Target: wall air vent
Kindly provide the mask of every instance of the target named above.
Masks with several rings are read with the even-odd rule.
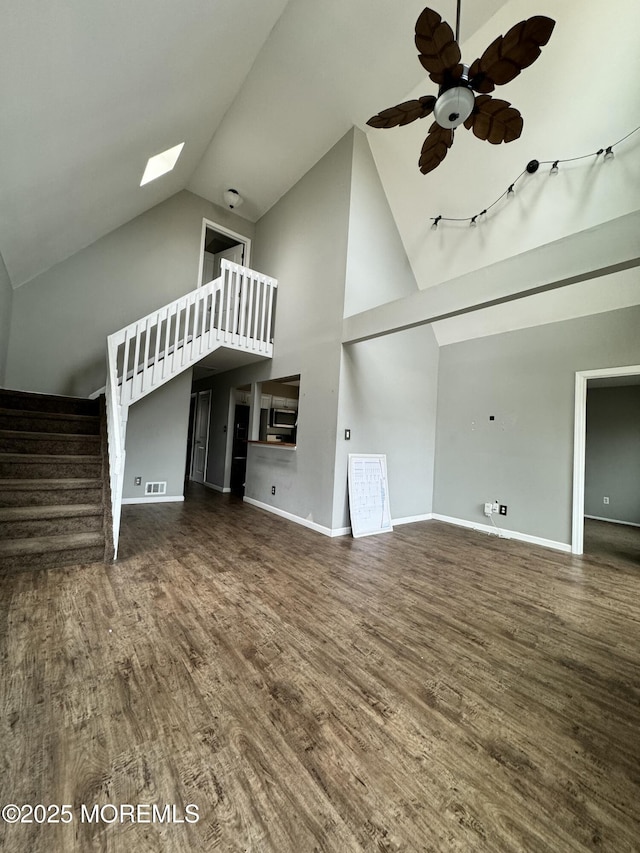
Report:
[[[166,481],[162,482],[145,482],[145,495],[166,495],[167,486],[167,482]]]

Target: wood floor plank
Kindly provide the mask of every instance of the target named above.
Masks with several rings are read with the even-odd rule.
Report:
[[[0,824],[0,848],[15,853],[128,853],[206,851],[225,853],[414,853],[586,853],[636,853],[640,848],[640,531],[589,522],[585,538],[587,553],[579,558],[432,522],[407,525],[379,537],[328,539],[225,496],[192,485],[184,504],[124,507],[120,559],[115,565],[89,564],[15,574],[0,571],[0,803],[72,803],[75,822],[69,825]],[[174,805],[179,819],[188,803],[199,807],[198,823],[81,821],[81,806]]]

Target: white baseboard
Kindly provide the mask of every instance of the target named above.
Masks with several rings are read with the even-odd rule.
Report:
[[[418,522],[422,521],[433,520],[433,513],[428,513],[424,514],[400,518],[396,518],[392,519],[392,525],[396,526]]]
[[[216,491],[220,493],[230,493],[231,491],[230,487],[224,487],[205,481],[200,484],[212,490]],[[197,482],[196,480],[192,482]]]
[[[101,395],[106,394],[106,385],[100,388],[89,395],[89,399],[96,399],[100,397]]]
[[[331,529],[309,520],[298,516],[265,503],[246,496],[242,499],[249,504],[257,507],[283,518],[289,520],[327,536],[332,537],[347,535],[351,533],[351,528],[349,527]]]
[[[145,497],[123,498],[122,500],[122,504],[148,504],[162,502],[184,502],[184,496],[143,496]]]
[[[468,520],[451,517],[433,513],[432,519],[455,525],[464,527],[486,533],[492,535],[501,536],[506,539],[513,539],[568,553],[571,553],[571,545],[566,543],[559,542],[515,531],[502,528],[498,529],[492,525],[468,521]]]
[[[608,518],[589,515],[585,514],[585,518],[593,520],[608,522],[615,524],[623,525],[627,526],[640,527],[640,523],[636,523],[632,522],[619,520]]]
[[[329,528],[316,523],[252,498],[244,497],[244,501],[252,505],[299,524],[329,537],[335,537],[349,535],[351,534],[351,527]],[[431,513],[395,519],[392,520],[392,525],[400,525],[429,520],[433,517]]]

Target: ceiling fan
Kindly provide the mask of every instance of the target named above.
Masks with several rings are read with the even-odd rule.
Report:
[[[495,144],[512,142],[522,134],[523,122],[520,112],[507,101],[490,97],[495,86],[507,84],[537,59],[552,33],[556,21],[544,16],[534,16],[515,25],[503,36],[496,38],[480,57],[469,66],[462,64],[459,44],[460,0],[457,1],[456,37],[450,27],[433,9],[425,8],[418,18],[415,28],[415,43],[419,51],[419,60],[433,82],[439,85],[438,96],[427,95],[381,111],[366,123],[373,128],[386,128],[405,125],[417,119],[433,115],[435,119],[422,148],[419,163],[420,170],[424,175],[436,168],[444,159],[453,142],[455,129],[462,123],[480,139]]]

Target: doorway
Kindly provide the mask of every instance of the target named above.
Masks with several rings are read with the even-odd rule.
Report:
[[[249,266],[251,241],[246,237],[205,219],[202,228],[200,260],[198,287],[219,277],[221,262],[225,259],[242,266]]]
[[[232,449],[230,475],[230,489],[232,493],[240,497],[244,496],[249,435],[250,405],[236,403],[233,420]]]
[[[191,394],[190,420],[192,423],[190,465],[190,479],[199,483],[204,483],[206,479],[206,472],[211,402],[211,390]]]
[[[622,367],[582,371],[576,372],[575,379],[574,451],[573,481],[572,536],[572,554],[582,555],[584,551],[585,480],[586,464],[586,420],[587,388],[589,380],[614,379],[620,381],[633,376],[640,377],[640,364]]]

